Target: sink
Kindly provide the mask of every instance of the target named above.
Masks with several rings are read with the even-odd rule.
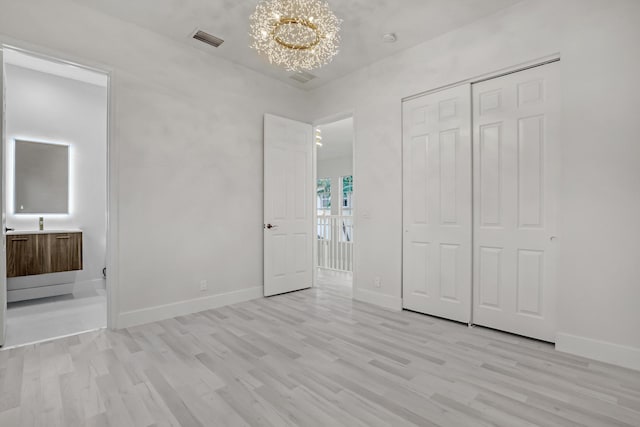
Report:
[[[15,235],[36,234],[43,234],[66,233],[78,233],[83,231],[79,229],[46,229],[44,230],[14,230],[6,232],[7,235]]]

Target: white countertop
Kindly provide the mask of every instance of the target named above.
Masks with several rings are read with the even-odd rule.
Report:
[[[44,230],[13,230],[6,233],[8,235],[16,235],[37,234],[44,234],[67,233],[78,233],[83,231],[79,229],[46,229]]]

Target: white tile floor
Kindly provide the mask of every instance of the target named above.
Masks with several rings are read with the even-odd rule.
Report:
[[[106,327],[107,319],[106,290],[87,287],[68,295],[10,303],[7,310],[7,332],[5,348],[41,341],[99,328]]]

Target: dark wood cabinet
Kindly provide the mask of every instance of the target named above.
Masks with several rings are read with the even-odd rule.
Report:
[[[40,274],[42,262],[42,258],[39,253],[36,235],[7,235],[7,277],[14,277]]]
[[[83,266],[82,259],[82,232],[73,232],[71,233],[51,233],[7,235],[7,277],[15,277],[69,271],[82,270]]]

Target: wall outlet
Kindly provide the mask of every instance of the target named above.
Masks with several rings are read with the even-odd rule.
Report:
[[[208,289],[208,285],[207,280],[201,280],[200,283],[200,291],[206,291]]]
[[[379,277],[375,277],[374,280],[374,285],[376,288],[380,288],[381,286],[381,278]]]

